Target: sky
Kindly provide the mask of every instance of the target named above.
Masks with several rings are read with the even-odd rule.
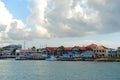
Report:
[[[48,46],[62,46],[60,45],[69,46],[85,46],[94,43],[98,45],[103,45],[107,47],[114,48],[116,48],[120,46],[120,15],[119,17],[120,12],[119,7],[120,9],[120,0],[69,0],[21,0],[0,0],[0,45],[1,47],[6,45],[13,44],[21,44],[23,45],[25,40],[25,44],[26,48],[30,48],[33,46],[37,46],[35,47],[40,48]]]

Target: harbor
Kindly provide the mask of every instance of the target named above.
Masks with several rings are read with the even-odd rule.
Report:
[[[30,49],[22,49],[22,46],[20,45],[9,45],[2,48],[1,49],[0,59],[3,60],[1,59],[6,59],[23,60],[38,60],[55,61],[89,61],[106,62],[120,62],[120,48],[116,49],[108,48],[102,45],[91,44],[83,47],[79,46],[69,47],[59,46],[61,47],[48,47],[35,49],[37,48],[33,47]]]

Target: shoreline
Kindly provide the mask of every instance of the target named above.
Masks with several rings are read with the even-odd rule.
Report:
[[[75,59],[71,60],[73,59],[67,60],[52,60],[49,62],[54,61],[63,61],[70,62],[68,61],[77,62],[75,61],[79,62],[77,61],[85,62],[89,62],[87,61],[92,62],[120,62],[120,59],[116,58],[118,59],[110,58],[100,58],[96,59],[88,59],[74,60]],[[22,61],[49,61],[47,60],[36,60],[32,59],[34,60],[28,60],[30,59],[26,60],[24,60],[20,59],[22,60],[17,60],[14,58],[3,58],[5,59],[0,59],[1,60],[9,60]]]

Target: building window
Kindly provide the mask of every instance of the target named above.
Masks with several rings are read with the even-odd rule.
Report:
[[[99,52],[98,49],[97,52]]]
[[[93,51],[96,52],[96,50]]]
[[[104,57],[104,54],[101,55]]]
[[[103,49],[102,52],[105,52]]]

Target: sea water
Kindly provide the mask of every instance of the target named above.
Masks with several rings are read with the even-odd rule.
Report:
[[[0,80],[120,80],[120,62],[94,62],[76,61],[43,61],[33,61],[25,60],[21,61],[9,60],[0,60]]]

